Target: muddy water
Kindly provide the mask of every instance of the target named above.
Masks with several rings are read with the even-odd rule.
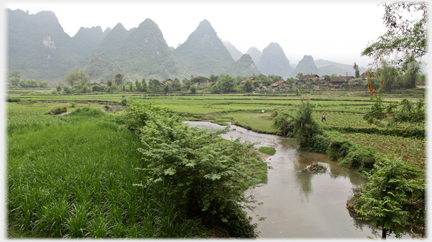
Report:
[[[330,160],[327,155],[301,151],[297,147],[295,140],[272,135],[261,134],[233,125],[230,132],[219,136],[229,140],[239,138],[253,143],[260,142],[256,147],[264,146],[276,148],[276,154],[267,158],[273,168],[268,171],[268,181],[260,187],[248,190],[247,194],[252,194],[258,202],[264,202],[253,211],[247,211],[249,215],[253,217],[253,222],[258,224],[259,238],[309,238],[313,239],[320,238],[380,238],[380,233],[376,236],[371,228],[364,222],[352,218],[346,208],[346,201],[352,194],[352,188],[365,182],[363,178],[357,174],[341,167],[335,162]],[[299,171],[314,162],[320,162],[328,168],[326,173],[318,174],[310,174]],[[206,122],[186,122],[191,125],[212,130],[222,129],[226,127]],[[259,217],[266,217],[264,221],[259,221]],[[408,235],[403,238],[410,238]]]

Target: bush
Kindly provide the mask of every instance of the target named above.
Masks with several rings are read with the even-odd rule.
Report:
[[[359,170],[359,169],[364,170],[368,170],[372,169],[376,159],[375,156],[376,156],[376,152],[374,149],[361,147],[361,146],[354,145],[352,146],[351,146],[348,153],[345,158],[342,158],[339,162],[339,164],[343,167],[350,169]]]
[[[121,102],[122,107],[123,106],[126,106],[127,105],[127,101],[124,97]]]
[[[353,198],[356,202],[354,207],[361,219],[369,220],[371,224],[382,230],[382,239],[393,232],[399,239],[406,231],[406,227],[413,229],[419,229],[424,235],[425,229],[425,196],[424,171],[414,165],[405,162],[399,159],[390,158],[386,158],[376,163],[368,177],[368,181],[360,193]]]
[[[46,115],[56,115],[67,112],[67,108],[65,107],[59,107],[55,108],[46,113]]]
[[[67,115],[72,116],[81,116],[96,117],[100,117],[105,115],[105,114],[102,110],[88,107],[80,107],[82,108],[78,108],[69,114]]]
[[[138,105],[133,105],[134,109],[129,109],[130,118],[138,117],[139,121],[131,122],[139,131],[139,136],[143,146],[139,150],[149,165],[145,170],[149,178],[144,186],[154,183],[172,184],[171,191],[186,209],[192,218],[198,217],[208,226],[217,226],[226,230],[231,237],[254,237],[255,232],[240,204],[251,202],[245,196],[243,192],[247,187],[257,184],[260,180],[251,176],[257,172],[266,168],[266,163],[262,162],[257,152],[251,152],[253,144],[240,142],[239,138],[231,143],[209,133],[203,132],[183,123],[178,117],[161,112],[151,112],[147,106],[141,106],[145,109],[140,111]],[[138,125],[144,120],[145,126]]]
[[[7,102],[20,102],[21,101],[20,98],[16,97],[8,97],[7,100]]]
[[[158,107],[155,107],[150,104],[142,104],[134,103],[124,110],[124,115],[116,117],[116,122],[120,124],[125,124],[130,130],[139,131],[138,129],[146,125],[147,120],[149,119],[152,114],[152,113],[159,112],[164,112],[165,114],[172,113],[166,109],[162,109]]]
[[[67,86],[64,86],[63,88],[63,92],[66,94],[68,94],[72,93],[71,89]]]
[[[303,148],[309,151],[319,153],[323,153],[323,154],[327,153],[327,150],[331,141],[329,137],[327,135],[321,134],[317,134],[313,135],[309,143],[309,146]]]
[[[298,142],[302,148],[309,147],[313,144],[310,143],[313,136],[321,133],[318,127],[318,124],[312,116],[312,107],[308,101],[304,102],[303,99],[300,105],[296,112],[292,115],[288,112],[279,112],[275,111],[273,114],[274,120],[274,126],[279,129],[279,133],[284,134],[291,135],[296,138]]]
[[[353,145],[351,142],[343,140],[337,139],[339,140],[331,140],[327,150],[327,154],[329,155],[330,159],[335,161],[339,161],[339,159],[346,157],[349,151],[351,146]]]

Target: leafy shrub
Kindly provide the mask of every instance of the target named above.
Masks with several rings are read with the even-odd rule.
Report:
[[[364,114],[363,119],[367,121],[368,121],[369,124],[377,124],[377,120],[381,120],[385,118],[385,114],[384,112],[385,108],[383,104],[383,101],[380,96],[376,97],[370,97],[371,101],[373,101],[373,104],[369,110]]]
[[[162,113],[149,112],[148,106],[142,111],[138,110],[140,106],[135,106],[129,110],[130,117],[136,117],[141,120],[134,122],[130,122],[134,127],[139,128],[139,136],[143,146],[139,150],[148,164],[145,170],[149,177],[145,185],[161,182],[172,184],[171,192],[175,194],[188,211],[189,216],[200,217],[207,226],[214,226],[222,227],[228,231],[231,236],[251,236],[255,234],[254,230],[244,231],[245,228],[254,229],[249,225],[250,221],[245,217],[245,213],[241,211],[240,204],[250,202],[242,193],[248,186],[257,184],[259,180],[248,174],[248,170],[256,171],[265,169],[266,164],[261,161],[259,155],[253,151],[253,144],[240,142],[239,139],[229,142],[205,132],[192,128],[180,121],[178,117]],[[238,223],[243,225],[236,225],[243,234],[239,234],[227,226],[227,223]],[[138,126],[145,121],[145,126]]]
[[[80,107],[82,108],[78,108],[70,113],[69,116],[79,116],[96,117],[100,117],[105,115],[105,114],[102,110],[88,107]]]
[[[46,115],[55,115],[67,112],[67,108],[65,107],[59,107],[55,108],[46,113]]]
[[[309,145],[308,147],[304,147],[304,149],[314,152],[326,154],[330,143],[330,139],[327,135],[321,134],[314,134],[310,140]]]
[[[277,112],[277,111],[273,113],[274,121],[274,126],[279,129],[279,134],[285,134],[290,135],[292,132],[292,136],[296,138],[301,147],[309,147],[312,137],[316,134],[322,133],[318,129],[318,124],[315,120],[312,115],[312,108],[309,101],[304,102],[303,99],[297,111],[293,115],[288,112]]]
[[[351,146],[347,155],[343,159],[339,161],[339,164],[344,167],[350,169],[356,169],[354,170],[363,169],[368,170],[372,169],[376,159],[375,156],[376,156],[376,152],[374,149],[361,147],[361,146],[360,146],[355,145]]]
[[[64,86],[63,88],[63,92],[66,94],[68,94],[72,93],[72,91],[68,86]]]
[[[127,104],[127,99],[123,98],[121,102],[122,107],[123,106],[126,106]]]
[[[71,108],[75,108],[76,107],[76,103],[74,102],[70,102]]]
[[[327,154],[328,154],[331,160],[337,161],[342,158],[346,157],[352,145],[352,143],[348,141],[338,139],[338,140],[333,139],[330,143],[327,150]]]
[[[120,124],[125,124],[129,129],[133,130],[137,130],[142,127],[146,125],[146,122],[149,118],[152,113],[157,112],[163,112],[167,114],[171,112],[166,109],[158,108],[160,107],[155,107],[150,104],[145,104],[135,103],[127,107],[124,111],[124,115],[116,117],[116,122]]]
[[[382,233],[384,238],[393,232],[398,239],[406,231],[404,227],[420,229],[424,234],[425,218],[425,205],[424,200],[425,196],[424,171],[416,166],[394,158],[386,158],[376,163],[368,177],[368,181],[361,192],[355,196],[355,209],[361,219],[370,220],[371,224],[383,230]]]
[[[20,98],[16,97],[8,97],[7,100],[7,102],[20,102],[21,101]]]

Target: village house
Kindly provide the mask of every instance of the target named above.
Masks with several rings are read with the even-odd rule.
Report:
[[[316,81],[317,78],[319,78],[319,76],[315,74],[311,74],[309,75],[305,75],[298,79],[299,80],[297,81],[304,82],[308,79],[310,78],[314,81]]]
[[[335,86],[337,85],[342,86],[343,83],[346,83],[352,79],[354,79],[354,77],[352,76],[339,76],[332,78],[330,81],[329,85],[331,86]]]
[[[162,80],[161,85],[170,84],[172,83],[172,80],[171,79],[167,79],[163,81]]]
[[[272,84],[271,84],[269,88],[274,89],[278,87],[286,87],[288,84],[284,81],[280,81],[276,82]]]

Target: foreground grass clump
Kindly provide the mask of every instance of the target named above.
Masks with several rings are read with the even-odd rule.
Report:
[[[41,238],[81,238],[85,237],[100,238],[204,237],[205,233],[202,226],[196,221],[186,218],[178,203],[169,196],[164,184],[153,184],[144,188],[131,185],[145,180],[141,172],[137,172],[135,168],[144,168],[146,164],[137,150],[142,144],[133,132],[110,121],[104,116],[93,117],[79,114],[97,112],[93,110],[81,110],[68,117],[55,117],[64,119],[62,125],[44,127],[38,130],[10,136],[8,140],[7,167],[8,194],[7,198],[8,214],[8,225],[12,232],[16,231],[23,236]]]
[[[276,153],[276,149],[272,147],[261,147],[257,150],[262,153],[264,153],[270,155],[274,155]]]

